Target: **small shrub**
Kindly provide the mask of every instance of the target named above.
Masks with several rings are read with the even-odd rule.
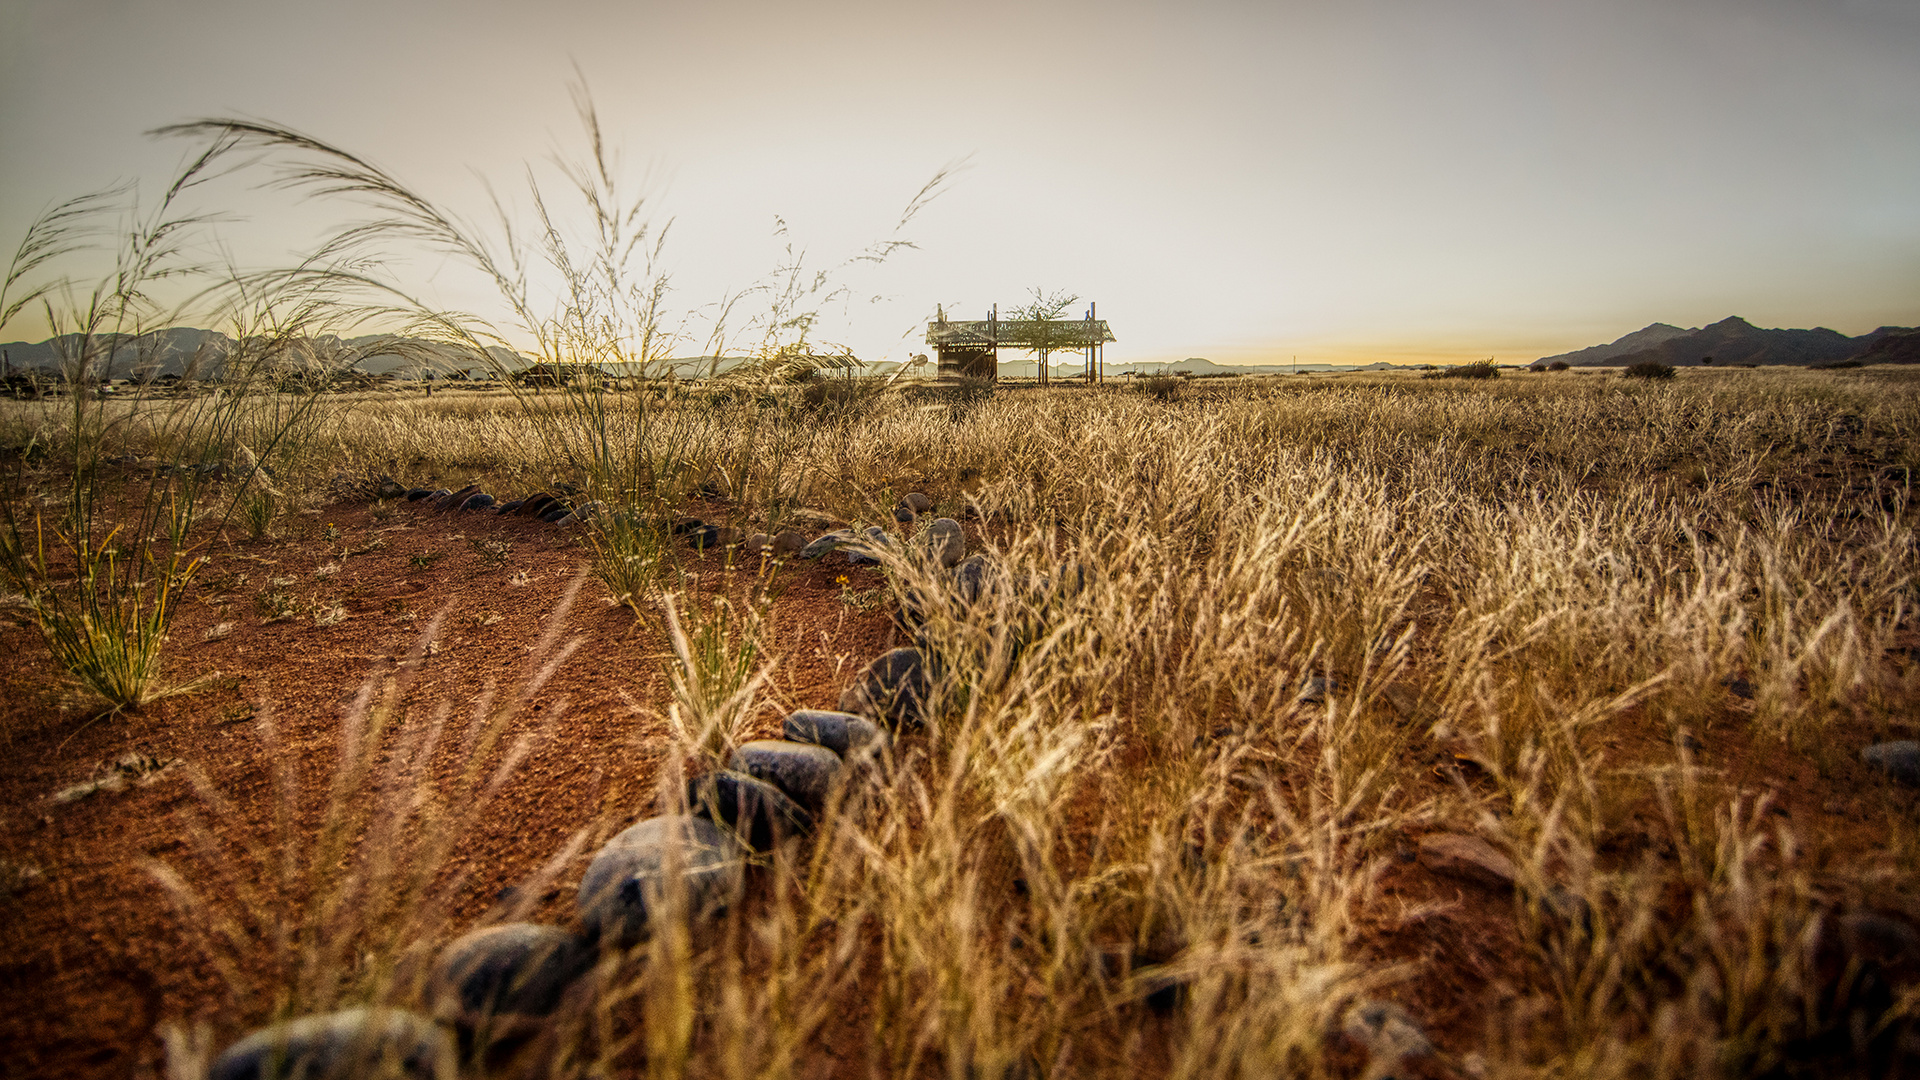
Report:
[[[1186,381],[1177,375],[1163,373],[1142,377],[1137,382],[1140,391],[1160,402],[1170,402],[1178,399],[1184,391]]]
[[[670,537],[657,526],[624,511],[597,516],[588,535],[592,551],[591,570],[607,589],[615,602],[626,606],[642,619],[651,619],[654,613],[652,597],[671,548]]]
[[[1548,366],[1548,372],[1562,372],[1570,369],[1571,365],[1564,361],[1556,361]]]
[[[1677,370],[1672,366],[1659,363],[1655,361],[1643,361],[1627,367],[1623,374],[1628,378],[1655,380],[1673,379]]]
[[[1421,377],[1425,379],[1459,378],[1466,379],[1488,379],[1497,378],[1499,374],[1498,369],[1491,359],[1464,365],[1456,366],[1429,372]]]

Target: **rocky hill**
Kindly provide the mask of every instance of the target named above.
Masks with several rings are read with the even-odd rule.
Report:
[[[1880,340],[1909,333],[1904,327],[1884,327],[1854,338],[1824,327],[1809,329],[1759,329],[1737,315],[1698,329],[1684,330],[1659,322],[1609,344],[1544,358],[1539,363],[1565,362],[1575,366],[1626,366],[1647,361],[1676,366],[1696,366],[1704,363],[1721,366],[1766,365],[1812,366],[1858,359],[1864,363],[1889,361],[1865,359]]]

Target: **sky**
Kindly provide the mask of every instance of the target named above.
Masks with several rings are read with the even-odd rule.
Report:
[[[9,0],[0,6],[0,245],[10,251],[36,213],[61,198],[130,178],[151,198],[190,147],[145,134],[163,124],[212,115],[271,119],[351,150],[476,221],[487,215],[486,186],[512,193],[583,150],[570,87],[589,88],[623,183],[647,194],[651,220],[672,223],[663,256],[677,310],[699,314],[773,273],[790,243],[842,287],[815,333],[876,361],[914,353],[935,306],[969,319],[1060,290],[1094,302],[1115,333],[1108,363],[1204,356],[1221,363],[1524,360],[1609,340],[1655,321],[1695,327],[1737,314],[1760,326],[1828,326],[1850,334],[1920,322],[1920,5],[1908,0],[1375,0],[1091,3],[522,0]],[[245,191],[237,178],[222,198],[226,249],[248,264],[284,261],[351,210]],[[400,282],[436,303],[497,314],[473,277],[423,253],[395,263]],[[937,197],[896,233],[902,209],[936,172],[957,165]],[[869,245],[898,237],[915,243],[879,264],[845,262]],[[18,321],[3,336],[38,337]]]

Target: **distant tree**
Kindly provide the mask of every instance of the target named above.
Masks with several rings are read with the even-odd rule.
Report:
[[[1569,370],[1571,365],[1564,361],[1556,361],[1548,366],[1548,372],[1557,372]]]
[[[1711,356],[1705,356],[1700,359],[1700,363],[1703,365],[1711,365],[1715,359]]]
[[[1655,380],[1673,379],[1677,371],[1674,367],[1653,361],[1644,361],[1630,366],[1624,371],[1624,376],[1628,378]]]
[[[1068,347],[1077,338],[1078,330],[1060,317],[1079,302],[1078,295],[1060,291],[1049,294],[1038,288],[1033,288],[1031,302],[1013,307],[1008,314],[1009,319],[1030,325],[1022,327],[1030,339],[1026,350],[1036,355],[1040,382],[1048,381],[1048,359],[1052,351]]]

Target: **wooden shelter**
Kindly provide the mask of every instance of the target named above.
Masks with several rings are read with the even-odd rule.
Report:
[[[1040,384],[1050,383],[1049,354],[1072,350],[1083,353],[1086,383],[1104,382],[1104,344],[1115,340],[1106,322],[1095,317],[1096,309],[1091,304],[1084,319],[1031,320],[999,319],[996,305],[987,320],[948,320],[940,309],[935,321],[928,323],[926,341],[937,352],[939,380],[951,381],[969,377],[997,381],[1000,347],[1012,347],[1035,353]]]

